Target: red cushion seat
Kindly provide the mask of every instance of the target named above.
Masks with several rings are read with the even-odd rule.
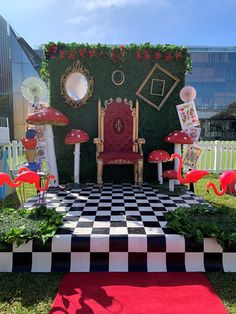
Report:
[[[128,151],[125,151],[121,152],[103,152],[98,155],[97,159],[100,160],[98,159],[102,160],[104,164],[133,164],[137,163],[138,160],[143,160],[143,156],[140,154],[136,152]]]

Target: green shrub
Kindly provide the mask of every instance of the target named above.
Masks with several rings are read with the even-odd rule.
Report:
[[[226,248],[230,246],[236,242],[236,214],[232,209],[224,207],[215,208],[210,206],[207,207],[202,205],[191,208],[184,208],[180,207],[173,211],[168,212],[164,214],[167,221],[167,227],[170,227],[178,233],[184,235],[185,237],[192,238],[199,242],[203,242],[203,237],[210,237],[215,238],[222,247]]]
[[[41,239],[45,243],[47,239],[53,237],[58,227],[62,225],[63,216],[55,211],[55,209],[48,209],[44,206],[40,206],[40,207],[32,209],[21,209],[17,210],[12,208],[7,208],[3,209],[0,213],[0,245],[4,247],[4,243],[9,243],[11,244],[15,242],[18,246],[19,245],[32,239],[35,238]]]

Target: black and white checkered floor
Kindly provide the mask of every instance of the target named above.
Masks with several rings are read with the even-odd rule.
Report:
[[[101,192],[95,184],[88,184],[82,188],[68,188],[64,190],[49,191],[47,195],[47,207],[53,208],[65,215],[63,227],[59,229],[54,237],[43,246],[39,241],[34,240],[18,247],[14,245],[7,247],[4,251],[0,251],[0,271],[22,271],[43,272],[66,271],[76,272],[101,271],[223,271],[236,271],[236,247],[225,253],[213,238],[205,238],[202,245],[177,234],[172,230],[167,228],[163,213],[181,206],[190,207],[194,204],[204,204],[203,200],[190,192],[186,192],[180,195],[173,195],[162,194],[147,184],[140,189],[130,184],[115,185],[105,184]],[[28,201],[24,207],[32,207],[37,198]]]

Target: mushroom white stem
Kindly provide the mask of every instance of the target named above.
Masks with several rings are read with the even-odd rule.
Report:
[[[53,186],[57,186],[59,185],[58,174],[56,159],[55,152],[54,143],[54,139],[53,135],[52,126],[48,124],[47,124],[45,125],[44,126],[44,135],[46,143],[46,151],[47,161],[49,165],[50,170],[50,174],[55,176],[56,179],[55,182],[51,182],[52,187]]]
[[[174,148],[174,152],[180,155],[181,157],[181,144],[179,144],[175,143]],[[174,171],[175,169],[178,173],[179,164],[179,162],[178,158],[175,158],[174,161]],[[179,185],[180,183],[176,178],[175,183]]]
[[[174,190],[174,184],[175,180],[173,179],[169,179],[169,191],[173,192]]]
[[[163,184],[162,169],[162,162],[158,162],[157,164],[158,172],[158,178],[159,184]]]
[[[80,182],[80,143],[76,143],[75,145],[74,158],[74,183],[75,183],[79,184]]]

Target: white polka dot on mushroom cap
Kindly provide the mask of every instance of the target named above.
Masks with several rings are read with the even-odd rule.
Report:
[[[187,140],[187,137],[184,137],[184,140]]]
[[[162,152],[160,152],[160,155],[162,155]]]
[[[80,135],[80,134],[78,134],[77,136],[79,139]]]
[[[38,117],[41,117],[43,115],[39,114],[38,113]]]
[[[167,140],[170,140],[170,137],[168,137]]]
[[[177,136],[179,134],[175,133],[174,132],[174,136]]]
[[[71,133],[72,136],[74,136],[74,133]]]
[[[46,114],[44,111],[43,113],[44,117]]]
[[[58,116],[60,115],[58,112],[54,113]]]

